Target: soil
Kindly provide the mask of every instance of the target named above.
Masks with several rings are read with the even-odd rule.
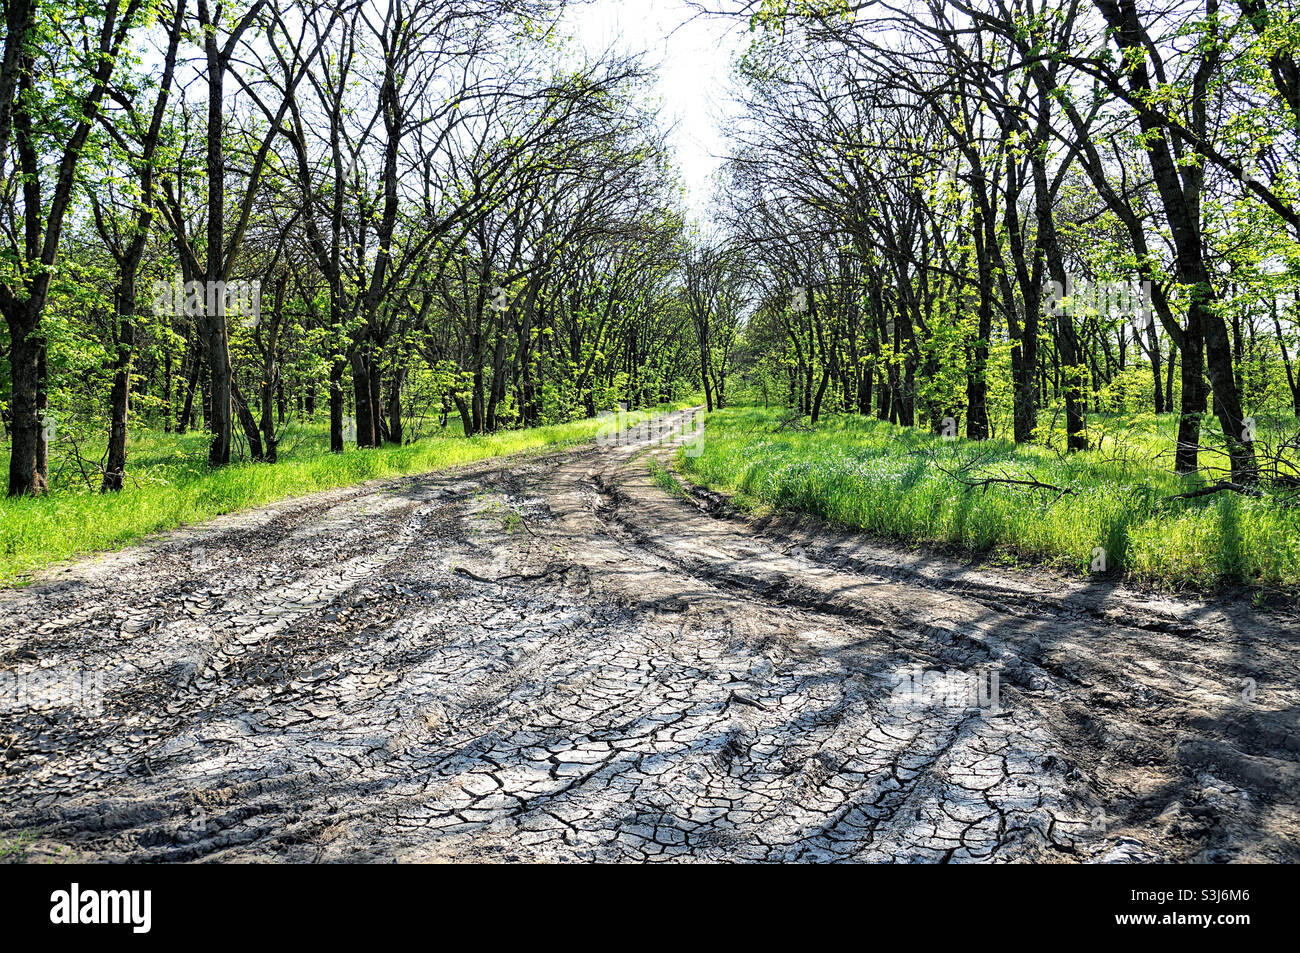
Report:
[[[1084,577],[974,565],[934,553],[908,552],[809,521],[746,519],[707,492],[668,493],[654,481],[647,461],[669,465],[675,447],[642,430],[618,446],[592,446],[349,488],[235,515],[55,571],[0,598],[0,855],[10,861],[580,861],[1194,862],[1300,860],[1300,613],[1293,604],[1257,609],[1248,597],[1201,599],[1128,589],[1106,573]],[[38,685],[91,686],[75,703],[22,702],[15,687]]]

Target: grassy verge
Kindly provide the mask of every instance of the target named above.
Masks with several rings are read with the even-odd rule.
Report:
[[[428,437],[408,445],[361,450],[352,447],[340,454],[328,453],[328,433],[321,427],[297,427],[285,433],[280,462],[272,465],[243,463],[212,471],[205,465],[206,438],[202,433],[179,437],[150,433],[139,434],[128,450],[128,486],[120,494],[101,495],[67,477],[55,482],[57,490],[43,497],[0,501],[0,585],[22,584],[36,571],[80,554],[123,547],[153,533],[279,500],[382,478],[427,472],[492,457],[553,449],[592,440],[608,422],[607,417],[525,430],[508,431],[469,439],[453,434]],[[694,405],[693,400],[654,409],[661,412]],[[629,424],[636,424],[648,411],[629,414]]]
[[[1094,572],[1103,550],[1106,572],[1121,571],[1139,581],[1204,589],[1241,582],[1292,590],[1300,587],[1300,508],[1226,492],[1190,500],[1170,500],[1190,485],[1144,453],[1116,454],[1113,448],[1063,457],[1036,446],[1018,446],[1007,441],[947,442],[925,433],[859,417],[831,417],[809,432],[781,428],[781,411],[736,407],[709,416],[700,456],[681,460],[682,469],[701,485],[729,491],[742,507],[799,510],[883,537],[1013,561],[1027,560]],[[995,484],[984,487],[965,487],[952,473],[976,482],[986,476],[1032,479],[1074,491],[1064,496],[1049,490]],[[1144,433],[1131,441],[1135,448],[1149,439]]]
[[[683,499],[689,499],[689,495],[671,472],[655,459],[648,459],[647,464],[652,480],[661,488],[670,494]]]

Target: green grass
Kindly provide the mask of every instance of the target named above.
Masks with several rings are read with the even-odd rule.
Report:
[[[52,492],[44,497],[0,501],[0,585],[23,584],[37,571],[83,553],[120,548],[154,533],[283,499],[389,477],[428,472],[492,457],[549,450],[592,440],[609,421],[605,417],[531,429],[507,431],[468,439],[453,432],[427,437],[409,445],[329,453],[327,427],[319,425],[288,428],[281,443],[281,460],[275,464],[238,463],[215,471],[206,466],[207,435],[199,432],[181,437],[146,431],[135,436],[128,447],[128,486],[119,494],[102,495],[89,488],[98,481],[83,479],[73,456],[51,456]],[[692,400],[655,408],[664,411],[694,405]],[[629,424],[635,424],[646,412],[629,414]],[[7,465],[7,455],[0,455],[0,463]]]
[[[31,831],[20,831],[12,839],[0,837],[0,862],[20,861],[26,856],[29,845],[35,839]]]
[[[947,442],[923,432],[851,415],[826,418],[812,431],[780,428],[783,411],[736,407],[709,416],[699,457],[681,457],[682,470],[703,485],[729,491],[741,507],[802,511],[882,537],[1012,561],[1031,561],[1090,571],[1097,548],[1105,549],[1106,568],[1145,582],[1206,589],[1240,582],[1291,590],[1300,588],[1300,508],[1225,492],[1193,500],[1167,499],[1201,483],[1169,472],[1161,464],[1173,418],[1150,418],[1126,436],[1118,421],[1109,421],[1111,440],[1103,449],[1064,457],[1039,446],[1017,446],[1009,441]],[[1073,495],[999,485],[970,489],[939,469],[956,472],[968,464],[967,479],[1006,475],[1074,489]]]
[[[656,484],[670,494],[683,499],[689,499],[689,495],[671,472],[655,459],[648,459],[647,464],[651,477]]]

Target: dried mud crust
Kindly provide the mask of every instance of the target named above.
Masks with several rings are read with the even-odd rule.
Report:
[[[1259,613],[1244,601],[1196,601],[1130,591],[1108,581],[974,568],[938,557],[902,553],[817,526],[759,526],[664,492],[650,477],[646,456],[668,461],[673,448],[633,441],[340,490],[234,517],[70,568],[25,589],[0,593],[0,672],[22,679],[38,669],[101,673],[103,709],[0,710],[0,840],[10,860],[282,860],[1227,861],[1300,859],[1299,621],[1293,607]],[[964,699],[992,665],[998,674],[998,706],[918,703],[898,687],[924,671]]]

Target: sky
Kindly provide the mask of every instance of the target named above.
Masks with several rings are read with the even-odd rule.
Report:
[[[594,0],[570,7],[565,16],[565,28],[590,54],[597,54],[611,46],[628,51],[647,51],[649,63],[658,66],[658,94],[662,101],[662,122],[672,129],[668,138],[687,188],[690,210],[703,220],[713,188],[712,177],[728,147],[724,131],[729,117],[737,113],[731,103],[729,75],[731,57],[745,47],[749,38],[743,22],[698,16],[683,0]]]

